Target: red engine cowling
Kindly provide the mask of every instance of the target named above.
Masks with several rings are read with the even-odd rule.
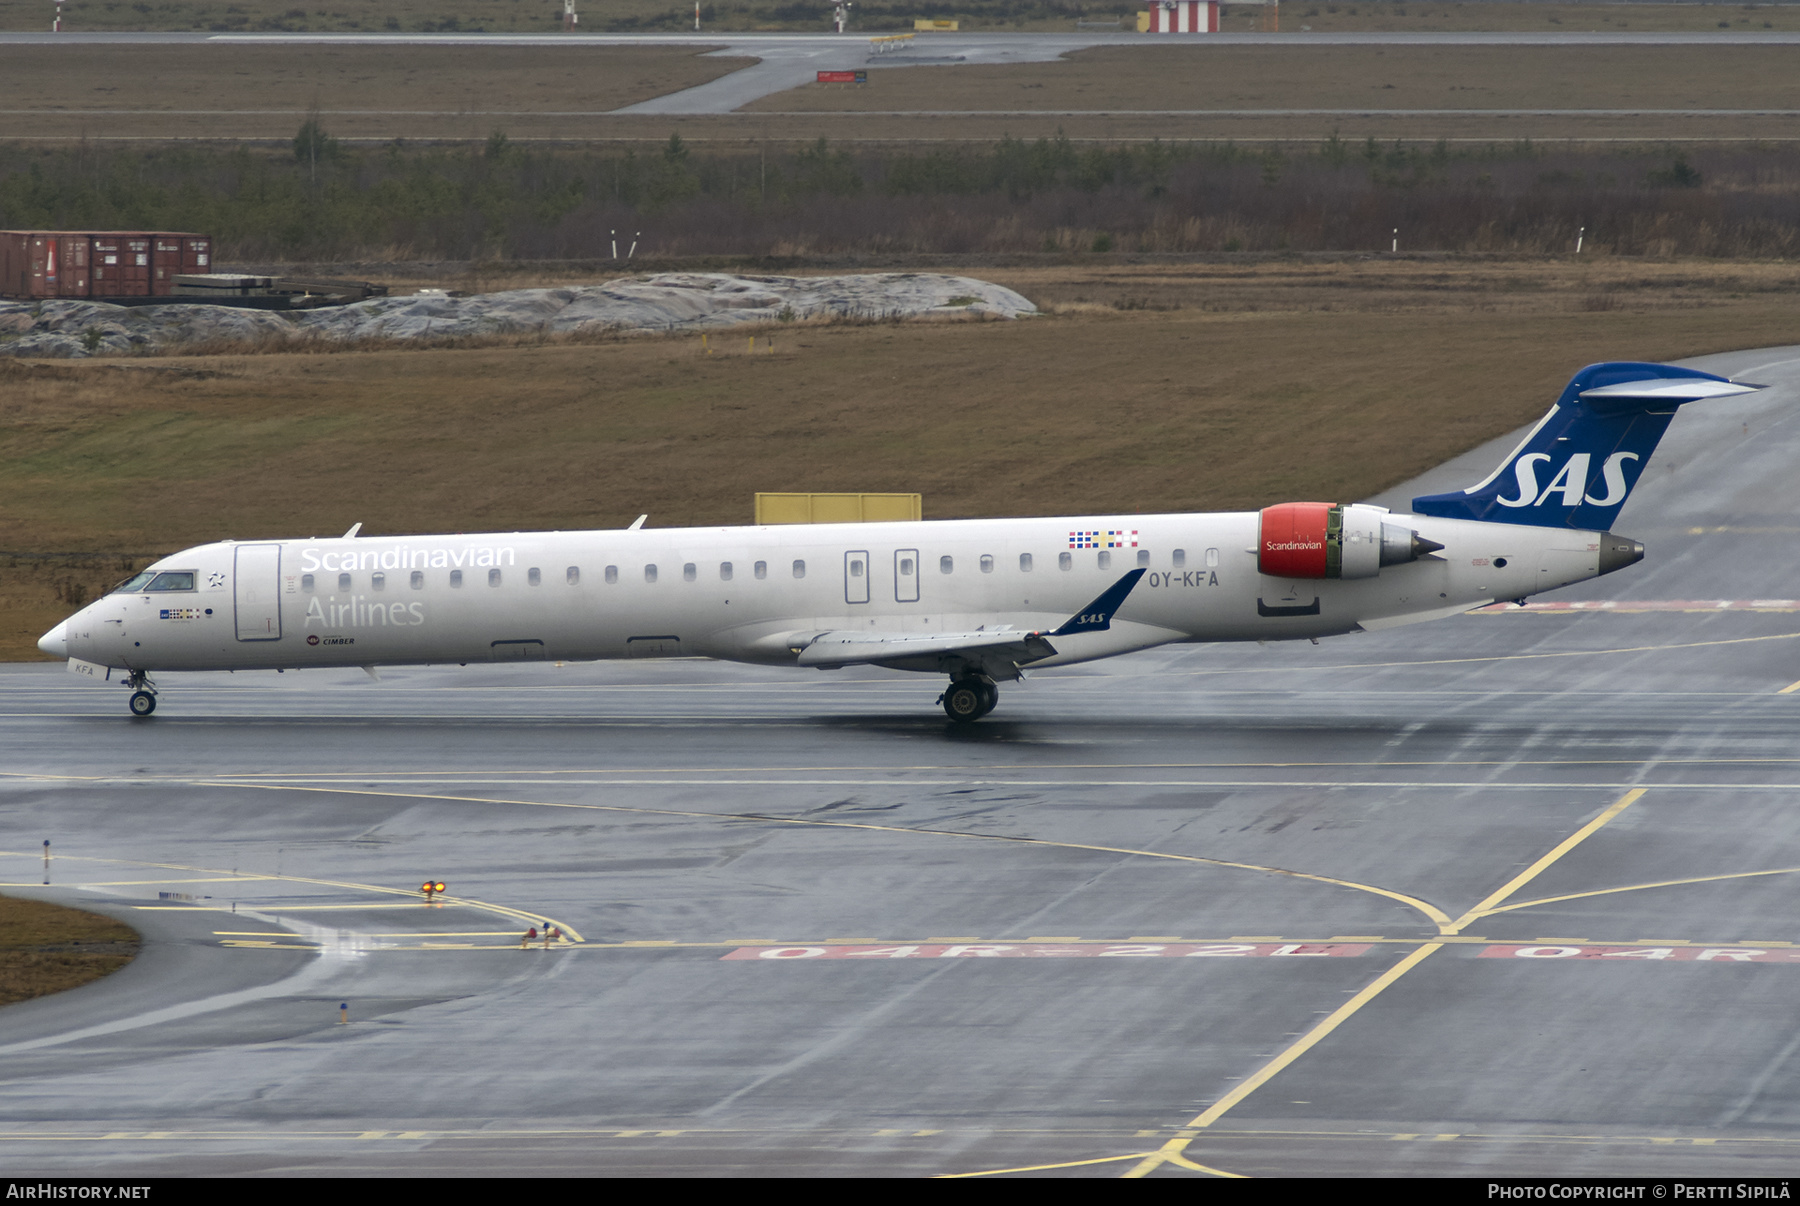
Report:
[[[1328,529],[1333,504],[1318,502],[1297,502],[1276,505],[1262,509],[1258,550],[1258,569],[1265,575],[1295,579],[1322,579],[1328,576]]]

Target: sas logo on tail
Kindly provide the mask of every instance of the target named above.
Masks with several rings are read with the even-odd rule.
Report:
[[[1539,465],[1553,460],[1548,453],[1531,453],[1520,457],[1513,466],[1518,489],[1517,497],[1497,497],[1499,505],[1514,508],[1543,505],[1554,494],[1561,494],[1561,506],[1573,508],[1585,503],[1603,507],[1617,506],[1623,503],[1630,490],[1625,474],[1625,462],[1641,459],[1637,453],[1622,452],[1609,455],[1600,469],[1605,492],[1599,498],[1587,493],[1591,456],[1587,453],[1575,453],[1540,491],[1538,480]]]

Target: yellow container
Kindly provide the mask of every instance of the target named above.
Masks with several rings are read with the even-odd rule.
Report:
[[[1149,32],[1150,26],[1150,13],[1147,11],[1140,11],[1136,13],[1136,26],[1137,32]]]
[[[915,31],[930,32],[959,32],[959,20],[915,19],[914,25]]]
[[[911,493],[760,493],[755,494],[755,521],[756,525],[914,521],[922,519],[922,494]]]

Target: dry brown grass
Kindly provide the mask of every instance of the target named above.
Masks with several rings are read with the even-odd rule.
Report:
[[[1357,3],[1290,0],[1280,8],[1283,31],[1295,33],[1310,25],[1312,32],[1398,31],[1403,32],[1631,32],[1717,31],[1723,25],[1736,32],[1800,29],[1800,9],[1788,4],[1589,4],[1509,3],[1504,0],[1466,0],[1460,3]],[[1222,27],[1229,31],[1251,29],[1257,16],[1253,8],[1227,5]]]
[[[134,958],[138,950],[138,935],[130,927],[106,917],[45,902],[0,896],[0,1006],[69,989],[114,972]]]
[[[701,84],[741,68],[751,60],[698,57],[718,46],[532,46],[412,45],[403,47],[168,43],[144,45],[70,43],[65,45],[0,45],[0,79],[7,80],[7,107],[58,111],[8,119],[14,135],[102,138],[123,135],[220,139],[292,137],[309,110],[317,108],[327,132],[340,137],[484,139],[516,111],[598,113]]]
[[[871,73],[865,86],[808,85],[756,101],[745,110],[764,112],[1037,110],[1430,109],[1800,109],[1800,79],[1792,46],[1618,45],[1543,46],[1315,45],[1149,45],[1082,50],[1053,63],[935,66]]]
[[[1791,268],[1764,264],[1345,261],[1135,266],[1101,261],[969,272],[1018,287],[1054,312],[1019,323],[836,326],[774,330],[774,354],[716,335],[703,356],[698,336],[449,349],[69,363],[0,362],[0,549],[171,550],[205,540],[338,533],[360,520],[368,533],[617,526],[646,511],[654,526],[747,522],[756,490],[920,490],[929,517],[1248,508],[1291,497],[1363,498],[1535,417],[1576,366],[1605,358],[1663,359],[1795,340]],[[35,657],[34,638],[74,607],[55,598],[56,583],[79,579],[91,593],[124,576],[124,561],[84,567],[55,561],[0,571],[0,657]]]
[[[328,133],[341,139],[480,141],[499,129],[515,139],[663,141],[674,131],[691,140],[973,140],[1065,134],[1077,139],[1317,139],[1336,129],[1346,138],[1546,139],[1793,138],[1792,119],[1770,114],[1589,116],[1580,109],[1782,110],[1800,108],[1800,75],[1789,69],[1793,48],[1782,46],[1484,46],[1166,45],[1147,37],[1141,44],[1081,51],[1053,63],[935,66],[873,71],[866,87],[811,85],[758,100],[740,114],[690,117],[602,116],[630,103],[703,83],[744,65],[747,60],[698,58],[707,47],[266,46],[227,44],[0,46],[0,78],[14,85],[12,135],[37,139],[127,138],[283,141],[315,106]],[[1509,109],[1555,110],[1544,114],[1431,115],[1417,111]],[[1333,114],[1240,116],[1217,111],[1329,109]],[[1148,110],[1204,110],[1169,117]]]

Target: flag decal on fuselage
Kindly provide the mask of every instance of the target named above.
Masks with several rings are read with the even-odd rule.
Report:
[[[1138,530],[1088,530],[1069,532],[1069,549],[1096,549],[1133,548],[1138,547]]]

